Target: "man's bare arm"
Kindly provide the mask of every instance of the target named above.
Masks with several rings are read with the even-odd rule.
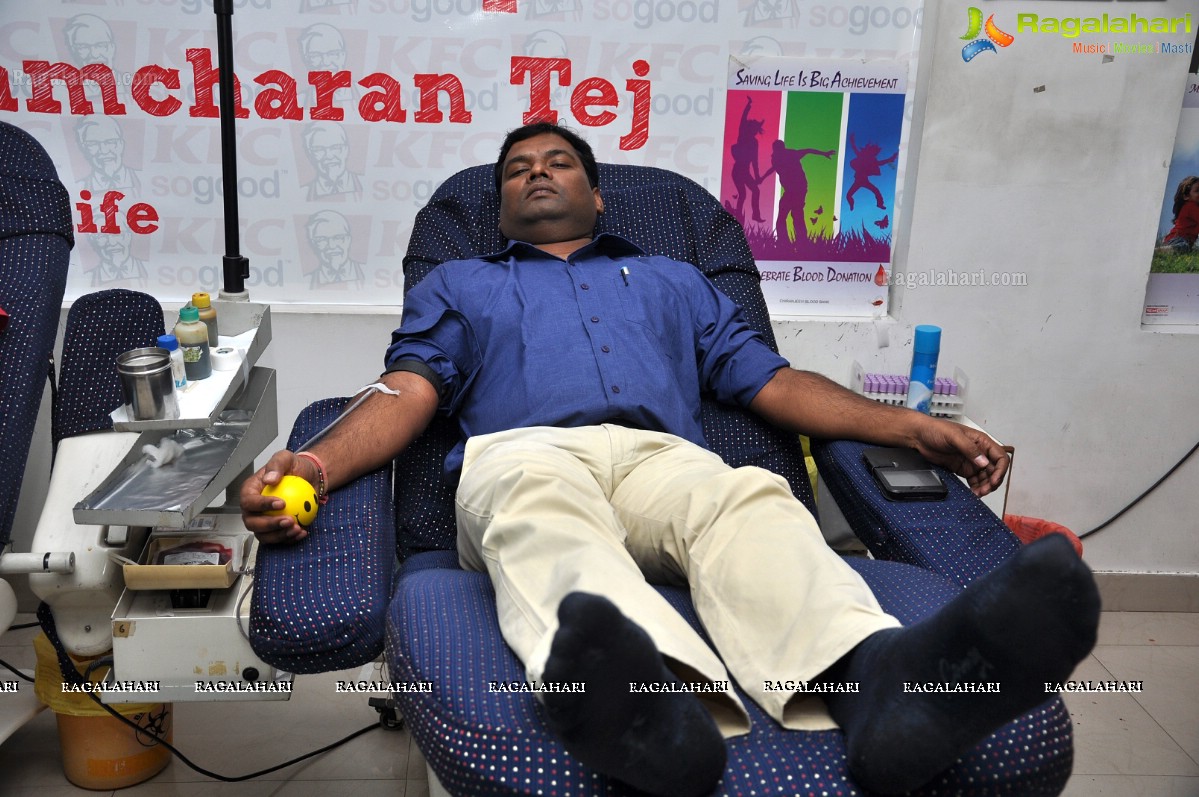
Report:
[[[985,495],[1001,485],[1008,466],[1008,458],[1001,447],[986,434],[946,420],[933,418],[908,409],[881,404],[858,395],[818,374],[783,368],[766,384],[751,403],[750,408],[776,426],[809,436],[833,439],[846,438],[886,446],[914,448],[928,459],[966,478],[976,494]]]
[[[401,452],[424,431],[436,412],[438,401],[436,390],[425,378],[411,372],[395,372],[383,375],[379,381],[400,394],[374,393],[337,423],[336,427],[309,449],[325,466],[326,488],[330,491],[386,464]],[[316,466],[311,461],[286,450],[277,452],[242,485],[240,503],[246,528],[256,534],[260,541],[269,543],[300,540],[308,533],[288,517],[262,515],[266,510],[282,508],[282,499],[262,496],[261,491],[266,485],[277,484],[285,474],[296,474],[316,486],[319,480]]]

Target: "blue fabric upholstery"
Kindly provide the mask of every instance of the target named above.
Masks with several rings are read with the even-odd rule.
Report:
[[[117,356],[127,351],[156,345],[157,337],[164,334],[163,312],[157,299],[145,293],[123,289],[111,289],[85,295],[76,300],[68,313],[63,340],[60,387],[53,413],[53,436],[55,443],[67,437],[113,428],[110,413],[124,403],[116,367]]]
[[[391,467],[381,468],[332,493],[329,502],[321,508],[308,536],[301,543],[261,547],[257,556],[255,586],[251,602],[252,649],[265,661],[292,673],[323,672],[360,666],[375,659],[382,650],[386,608],[392,596],[396,543],[390,485]],[[300,414],[287,444],[295,451],[334,420],[346,403],[346,399],[330,399],[313,404]]]
[[[11,124],[0,122],[0,306],[9,316],[7,327],[0,335],[0,474],[0,550],[8,543],[29,449],[51,362],[73,239],[69,197],[46,151],[32,136]]]
[[[940,468],[942,479],[950,488],[947,500],[932,502],[898,502],[888,500],[878,488],[862,457],[862,452],[870,446],[856,441],[814,441],[812,450],[822,477],[844,514],[851,529],[876,558],[909,563],[940,573],[962,587],[991,570],[1019,549],[1019,541],[1003,522],[988,508],[954,475]]]
[[[432,692],[397,695],[420,749],[450,793],[475,796],[528,794],[617,795],[630,793],[624,787],[575,763],[545,727],[538,702],[530,694],[489,692],[490,681],[524,681],[523,666],[499,636],[493,591],[487,575],[459,570],[453,554],[429,551],[406,560],[388,618],[387,655],[393,682],[432,684]],[[1070,719],[1061,702],[1055,699],[999,731],[917,795],[1057,795],[1071,772],[1072,761]],[[843,737],[836,731],[804,733],[784,731],[741,693],[753,721],[752,733],[729,741],[729,763],[716,794],[740,797],[748,794],[783,796],[863,793],[847,778]],[[957,592],[956,587],[936,574],[908,565],[853,558],[850,564],[860,571],[885,607],[907,625],[928,615]],[[659,586],[659,591],[703,634],[685,589]]]
[[[430,765],[450,792],[470,796],[530,794],[625,795],[629,790],[576,763],[544,728],[536,701],[524,693],[489,693],[488,681],[523,681],[524,669],[501,639],[488,576],[457,568],[451,487],[440,480],[442,458],[457,440],[453,425],[441,420],[395,462],[395,539],[404,561],[386,617],[386,655],[392,682],[432,683],[432,692],[404,691],[394,695]],[[689,180],[657,169],[600,164],[606,209],[599,228],[623,232],[649,251],[693,262],[744,309],[752,325],[774,344],[757,271],[740,227],[708,192]],[[368,605],[372,620],[358,625],[375,635],[374,600],[346,593],[345,575],[324,571],[319,528],[302,546],[261,548],[251,637],[269,633],[273,652],[259,639],[254,647],[265,660],[300,672],[351,666],[327,640],[336,637],[329,629],[347,624],[340,617],[330,622],[320,615],[346,605]],[[994,734],[919,795],[1058,794],[1072,769],[1072,725],[1060,699],[1055,698]],[[861,795],[846,773],[840,732],[786,733],[747,700],[754,732],[729,742],[729,761],[719,795]],[[490,167],[476,167],[449,178],[419,214],[405,262],[407,286],[414,285],[440,262],[499,249],[498,208]],[[703,409],[706,439],[730,464],[760,464],[786,476],[798,498],[811,506],[811,492],[799,443],[742,412],[707,401]],[[909,624],[935,610],[961,588],[951,578],[906,564],[853,560],[887,609]],[[939,549],[960,560],[944,569],[952,575],[983,572],[1011,552],[979,554],[978,545],[990,542],[991,534],[967,534],[963,542],[941,542]],[[339,524],[335,538],[357,534],[372,542],[386,533],[375,526],[386,522],[367,510],[353,529]],[[663,587],[662,592],[698,630],[698,623],[685,591]],[[303,608],[292,610],[287,602],[304,593]],[[311,666],[298,660],[315,649]],[[952,539],[959,531],[951,526],[941,533]],[[331,420],[326,407],[320,426]]]

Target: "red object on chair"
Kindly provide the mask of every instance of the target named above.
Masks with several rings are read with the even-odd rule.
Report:
[[[1056,533],[1063,534],[1070,541],[1079,557],[1083,556],[1083,548],[1080,538],[1067,528],[1059,524],[1043,519],[1009,514],[1005,514],[1003,518],[1004,522],[1023,544],[1028,544],[1050,533]]]

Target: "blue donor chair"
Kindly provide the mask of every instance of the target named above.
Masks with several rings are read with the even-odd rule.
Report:
[[[458,568],[451,492],[440,480],[442,458],[457,440],[456,426],[440,421],[394,463],[336,492],[302,544],[260,548],[251,617],[252,645],[261,658],[291,672],[310,673],[363,666],[384,650],[393,683],[432,684],[431,690],[393,694],[439,785],[454,795],[623,795],[632,791],[574,761],[545,726],[539,705],[531,695],[489,694],[488,682],[524,680],[524,668],[501,639],[489,577]],[[740,226],[709,193],[689,179],[656,168],[600,164],[600,182],[606,202],[600,228],[624,234],[650,252],[692,263],[745,310],[749,322],[774,345],[756,266]],[[910,563],[857,558],[850,561],[872,587],[885,609],[909,625],[928,615],[1015,550],[1018,544],[1000,521],[952,477],[952,496],[933,509],[891,519],[875,505],[849,520],[870,524],[866,541],[882,554],[897,552]],[[922,795],[1051,795],[1061,791],[1072,768],[1072,724],[1056,695],[1033,712],[1005,726],[918,793]],[[842,733],[784,731],[741,694],[754,722],[751,734],[728,740],[728,765],[716,794],[731,795],[863,795],[847,773]],[[490,165],[464,170],[445,182],[419,214],[404,264],[408,288],[444,261],[499,250],[498,205]],[[741,411],[706,401],[703,410],[706,439],[729,464],[766,466],[787,478],[796,496],[814,509],[800,442]],[[858,477],[852,443],[837,442],[820,450],[842,503],[860,502],[854,491],[875,489]],[[346,400],[332,398],[307,407],[297,421],[289,444],[294,449],[331,422]],[[660,591],[698,629],[687,590],[661,586]]]
[[[52,357],[65,288],[73,235],[69,196],[48,154],[32,136],[11,124],[0,122],[0,309],[5,314],[0,320],[0,543],[0,554],[8,545],[40,403],[53,367]],[[0,633],[7,628],[12,618],[2,606],[16,607],[0,595]],[[0,589],[11,598],[12,592],[6,583],[0,582]]]

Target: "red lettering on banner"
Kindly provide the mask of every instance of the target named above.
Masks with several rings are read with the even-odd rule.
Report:
[[[152,115],[162,117],[169,116],[177,112],[182,105],[181,101],[169,94],[164,100],[157,100],[152,96],[151,89],[156,84],[161,84],[168,89],[178,90],[180,88],[179,71],[155,65],[148,65],[138,70],[134,77],[132,88],[133,97],[138,106]]]
[[[365,94],[359,101],[359,114],[366,121],[374,122],[385,121],[404,123],[406,119],[406,112],[402,106],[402,85],[388,74],[379,72],[369,75],[359,81],[359,85],[368,88],[378,88],[383,90]]]
[[[528,124],[540,121],[558,122],[558,112],[551,107],[550,77],[557,72],[559,86],[569,86],[571,82],[571,63],[568,59],[512,56],[509,81],[514,85],[520,85],[528,78],[530,96],[529,109],[523,114],[523,122]],[[579,123],[588,126],[602,126],[615,122],[616,116],[611,110],[592,115],[590,106],[619,107],[619,101],[612,83],[601,77],[585,78],[573,91],[570,104],[572,114]],[[638,149],[647,143],[651,105],[650,80],[628,79],[625,88],[632,93],[632,118],[630,132],[620,138],[620,149],[625,150]],[[647,76],[650,68],[648,62],[640,59],[633,64],[634,73],[641,78]]]
[[[104,115],[124,115],[126,111],[124,104],[119,102],[113,70],[104,64],[90,64],[80,68],[62,62],[51,64],[46,61],[34,61],[28,60],[23,62],[24,71],[30,76],[32,96],[27,102],[27,107],[30,112],[62,114],[62,104],[53,98],[53,81],[61,81],[67,85],[70,107],[70,113],[74,115],[89,115],[94,112],[92,103],[85,95],[83,80],[93,81],[100,86]]]
[[[523,123],[528,124],[540,121],[557,122],[559,114],[550,107],[550,78],[553,73],[558,72],[558,86],[568,86],[571,82],[571,61],[563,58],[546,58],[526,56],[513,56],[511,60],[510,73],[510,81],[513,86],[523,84],[525,76],[529,76],[530,106],[523,116]]]
[[[159,217],[156,209],[147,203],[137,203],[128,210],[127,221],[132,232],[136,234],[148,234],[157,230]]]
[[[608,80],[597,77],[583,79],[573,92],[571,99],[571,111],[581,124],[587,126],[604,126],[616,120],[616,114],[610,111],[604,111],[598,114],[592,114],[587,110],[591,106],[617,107],[619,102],[615,86]]]
[[[629,79],[626,83],[626,89],[633,94],[633,105],[632,128],[628,134],[621,137],[619,146],[621,150],[632,150],[639,149],[644,146],[648,139],[649,129],[649,118],[651,106],[651,94],[650,81]],[[639,77],[644,78],[649,72],[649,64],[643,60],[639,60],[633,63],[633,71]]]
[[[0,79],[2,79],[2,84],[0,84],[0,111],[5,111],[16,112],[18,108],[17,102],[12,92],[9,74],[6,68],[0,68]]]
[[[344,119],[344,111],[340,108],[334,107],[332,103],[336,89],[347,88],[351,86],[351,76],[349,72],[344,70],[336,73],[325,71],[309,71],[308,76],[309,83],[316,89],[316,104],[309,109],[311,120],[341,121]]]
[[[219,118],[219,108],[214,99],[214,88],[219,84],[219,72],[212,64],[210,51],[203,48],[187,48],[185,57],[192,65],[195,96],[195,104],[189,108],[189,115],[194,118]],[[234,88],[234,118],[248,118],[249,112],[242,105],[242,95],[240,82],[234,74],[233,80]]]
[[[518,11],[518,5],[517,0],[483,0],[482,9],[485,13],[505,13],[516,14]]]
[[[253,78],[263,89],[253,98],[252,109],[245,107],[240,79],[233,75],[235,117],[245,119],[253,112],[260,119],[300,121],[307,117],[313,120],[345,121],[346,110],[336,104],[338,90],[351,88],[354,76],[348,71],[308,71],[305,78],[313,91],[312,107],[302,107],[299,80],[284,71],[270,68]],[[22,63],[30,78],[31,96],[25,102],[30,113],[88,115],[97,111],[85,88],[86,81],[99,87],[104,115],[126,115],[126,106],[121,102],[113,69],[100,63],[78,67],[61,62],[27,60]],[[510,84],[529,86],[529,106],[523,113],[523,122],[558,121],[560,113],[553,106],[553,86],[572,86],[572,61],[567,58],[511,56]],[[413,121],[420,124],[471,123],[474,115],[467,105],[467,91],[459,74],[449,73],[415,73],[411,79],[419,93]],[[152,117],[168,117],[180,113],[185,103],[181,70],[157,64],[141,66],[133,76],[130,94],[140,109]],[[607,78],[592,75],[581,80],[571,93],[568,109],[578,123],[590,127],[608,126],[617,120],[622,101],[615,84]],[[373,72],[356,83],[367,90],[355,106],[362,121],[404,123],[408,116],[403,104],[404,85],[386,72]],[[219,73],[207,48],[188,48],[184,55],[190,65],[194,100],[187,110],[190,117],[200,119],[219,119]],[[632,67],[636,78],[626,79],[625,89],[631,97],[622,104],[631,110],[631,129],[619,139],[621,150],[640,149],[648,141],[651,92],[648,60],[636,60]],[[7,69],[0,66],[0,111],[17,112],[20,107]],[[435,49],[441,60],[463,53],[461,40],[445,40]],[[59,83],[66,85],[70,109],[66,112],[54,93]],[[443,95],[448,102],[448,114],[440,107]]]
[[[80,211],[81,222],[76,227],[76,231],[80,233],[94,233],[98,231],[93,219],[92,210],[90,203],[91,197],[90,191],[83,189],[80,193],[80,197],[83,201],[76,204],[76,208]]]
[[[80,221],[76,226],[76,232],[84,233],[119,234],[122,230],[118,217],[119,203],[126,196],[119,191],[111,190],[106,192],[100,204],[100,212],[104,220],[103,226],[97,227],[91,203],[92,193],[84,188],[79,194],[81,201],[74,205],[80,214]],[[148,234],[157,230],[159,217],[156,209],[147,203],[136,203],[126,213],[126,221],[131,231],[136,234]]]
[[[450,122],[469,124],[473,116],[465,107],[465,97],[462,83],[456,76],[449,74],[418,74],[414,76],[415,85],[420,89],[420,107],[414,116],[414,121],[422,123],[440,123],[443,118],[437,96],[442,92],[446,93],[450,101]]]
[[[279,70],[268,70],[255,78],[255,82],[265,88],[254,100],[255,109],[261,119],[272,119],[281,118],[297,121],[303,119],[303,112],[299,106],[297,94],[297,82],[289,75]],[[275,83],[278,88],[269,88],[269,83]]]

